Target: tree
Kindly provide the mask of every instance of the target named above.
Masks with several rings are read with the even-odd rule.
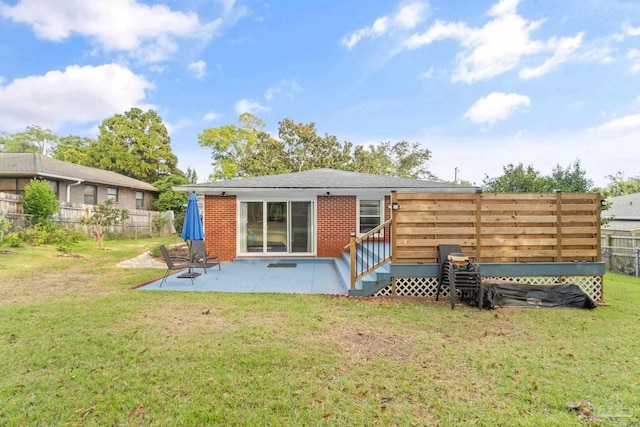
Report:
[[[58,138],[51,130],[42,128],[36,125],[32,125],[27,127],[24,131],[11,134],[4,133],[0,134],[0,151],[5,152],[39,152],[46,155],[56,143]]]
[[[154,187],[158,188],[160,192],[159,196],[154,202],[154,208],[158,211],[165,211],[172,210],[174,213],[174,224],[177,230],[181,229],[184,221],[185,211],[185,207],[188,199],[186,194],[174,191],[172,187],[188,184],[190,183],[187,178],[181,175],[176,174],[167,176],[153,183]]]
[[[169,174],[175,173],[177,169],[177,158],[172,152],[167,130],[161,119],[154,110],[144,112],[138,108],[132,108],[130,111],[105,119],[99,127],[100,131],[97,141],[89,146],[88,151],[89,158],[93,159],[93,166],[119,173],[145,182],[152,183]]]
[[[231,179],[237,177],[246,175],[240,173],[239,164],[256,140],[260,131],[266,125],[259,118],[249,113],[242,113],[238,119],[238,125],[227,125],[217,128],[208,128],[198,135],[198,143],[204,147],[210,147],[212,150],[212,160],[213,172],[208,179],[212,180]]]
[[[626,178],[624,172],[619,171],[614,175],[608,175],[609,183],[605,188],[598,189],[604,197],[626,195],[640,192],[640,176],[630,177],[632,178]]]
[[[586,178],[586,172],[581,168],[580,161],[578,160],[564,170],[559,164],[554,168],[550,177],[550,183],[551,189],[560,190],[564,192],[574,192],[579,193],[593,191],[593,180]]]
[[[580,161],[576,160],[573,164],[564,169],[559,165],[553,168],[551,176],[544,176],[530,165],[525,168],[521,163],[516,166],[512,164],[503,167],[503,175],[493,178],[489,178],[486,174],[483,183],[483,187],[484,191],[493,192],[513,193],[524,192],[550,192],[554,190],[559,190],[565,192],[588,192],[593,190],[593,184],[592,180],[586,178],[586,172],[581,168]]]
[[[103,249],[103,241],[104,237],[107,232],[109,227],[123,223],[127,219],[129,218],[129,212],[125,209],[119,209],[112,206],[112,200],[109,199],[102,203],[95,206],[88,217],[82,219],[83,224],[90,226],[92,234],[97,241],[99,249]]]
[[[185,174],[187,180],[189,184],[194,184],[198,183],[198,176],[196,171],[190,167],[187,167],[187,170]]]
[[[388,141],[377,145],[371,145],[367,147],[361,146],[357,146],[354,151],[353,159],[351,160],[352,170],[359,172],[394,176],[406,178],[439,180],[436,176],[429,172],[427,168],[428,163],[431,157],[431,151],[420,147],[418,143],[410,143],[406,141],[400,141],[393,144]]]
[[[417,143],[411,144],[403,140],[397,143],[385,142],[377,145],[363,146],[354,146],[350,141],[340,142],[336,136],[328,134],[322,136],[318,135],[314,123],[296,123],[289,119],[282,120],[279,124],[278,139],[263,131],[264,123],[252,114],[242,114],[238,121],[238,126],[226,125],[219,128],[209,128],[199,135],[199,144],[211,148],[214,172],[211,176],[212,180],[286,173],[319,168],[328,168],[404,177],[423,178],[435,178],[426,168],[432,153],[427,149],[421,149]]]
[[[25,193],[23,201],[24,208],[27,213],[33,215],[33,222],[36,224],[46,224],[51,216],[57,212],[59,208],[59,204],[55,193],[46,181],[36,179],[32,179],[25,187]]]
[[[547,177],[542,176],[539,171],[535,169],[530,165],[525,168],[521,163],[516,166],[512,164],[503,167],[503,175],[493,178],[489,178],[486,174],[483,183],[483,190],[490,192],[510,193],[529,192],[548,192],[551,185],[551,180]]]
[[[330,168],[341,169],[348,163],[351,157],[350,153],[351,143],[340,143],[336,136],[327,134],[323,137],[317,135],[314,122],[307,124],[299,123],[295,123],[291,120],[286,118],[279,123],[279,136],[283,144],[291,164],[292,172],[296,172],[321,168]]]
[[[58,142],[51,151],[52,157],[59,160],[82,165],[90,166],[95,163],[95,160],[90,157],[88,153],[89,147],[96,142],[90,138],[71,135],[59,138]]]

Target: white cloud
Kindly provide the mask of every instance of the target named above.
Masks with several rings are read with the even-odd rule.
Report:
[[[235,105],[235,112],[239,115],[245,113],[250,113],[255,114],[261,112],[265,112],[270,111],[269,107],[264,106],[256,102],[246,99],[242,99],[237,101]]]
[[[464,117],[472,122],[480,124],[492,124],[500,120],[503,120],[513,114],[518,107],[530,105],[530,98],[524,95],[513,93],[508,94],[497,92],[493,92],[485,97],[481,98],[473,104],[469,110],[465,113]]]
[[[282,94],[288,98],[293,99],[296,95],[302,91],[302,87],[294,81],[284,79],[279,82],[279,84],[268,88],[264,95],[266,100],[270,101],[278,95]]]
[[[554,37],[549,40],[547,44],[547,49],[554,51],[553,55],[540,65],[532,68],[524,68],[520,70],[519,76],[524,79],[538,77],[547,73],[554,68],[570,59],[575,52],[581,47],[584,34],[584,32],[581,32],[574,37],[565,37],[558,39]]]
[[[425,32],[416,33],[404,40],[403,47],[407,49],[417,49],[445,39],[454,39],[460,43],[461,49],[456,58],[457,65],[452,74],[452,82],[460,81],[470,83],[489,79],[521,66],[523,58],[551,54],[548,58],[544,59],[540,65],[522,68],[519,74],[521,78],[527,79],[544,75],[563,63],[571,60],[611,62],[608,45],[587,47],[583,46],[584,31],[572,37],[552,37],[545,41],[533,39],[533,32],[543,24],[543,20],[527,20],[518,13],[517,8],[520,0],[501,0],[490,8],[487,14],[492,18],[481,27],[470,27],[464,22],[435,21]]]
[[[528,21],[517,13],[517,6],[520,0],[501,0],[488,11],[488,15],[493,18],[480,28],[470,28],[464,23],[452,23],[437,21],[425,32],[421,34],[415,34],[405,41],[405,47],[413,49],[428,45],[436,41],[449,38],[458,39],[463,49],[457,56],[457,67],[452,76],[452,81],[462,81],[468,83],[488,79],[517,67],[522,57],[540,52],[544,46],[542,42],[531,39],[531,33],[541,25],[542,21]]]
[[[632,48],[634,49],[630,49],[627,53],[627,57],[631,62],[631,72],[634,73],[639,73],[640,71],[640,49]]]
[[[427,70],[425,71],[420,74],[420,77],[424,79],[431,79],[434,75],[435,70],[433,66],[432,66]]]
[[[147,91],[153,88],[152,84],[143,77],[118,64],[107,64],[98,66],[68,66],[62,71],[51,71],[41,75],[16,79],[0,87],[0,128],[9,131],[21,130],[30,125],[34,124],[54,130],[67,123],[85,123],[102,120],[114,114],[126,111],[135,106],[142,108],[151,108],[143,103]]]
[[[610,120],[596,127],[587,130],[601,135],[614,136],[626,135],[640,132],[640,114],[631,114],[622,117]]]
[[[203,79],[206,74],[206,62],[202,60],[198,60],[200,61],[193,62],[188,65],[188,69],[194,74],[196,78],[201,79]]]
[[[343,37],[342,44],[350,50],[363,39],[379,37],[383,36],[397,29],[404,30],[415,28],[419,23],[423,21],[428,8],[426,3],[421,1],[417,1],[406,5],[399,10],[395,15],[381,17],[375,20],[371,26],[364,27],[349,33]]]
[[[628,23],[623,25],[623,30],[627,35],[634,36],[640,36],[640,26],[636,27],[631,26]]]
[[[148,62],[163,61],[178,49],[175,39],[182,38],[196,38],[207,39],[213,36],[223,23],[221,17],[209,23],[202,23],[196,14],[172,11],[165,5],[159,4],[149,5],[130,0],[90,1],[60,0],[53,2],[49,0],[21,0],[15,5],[11,6],[0,4],[0,14],[17,22],[29,24],[38,37],[55,41],[62,41],[74,35],[89,37],[105,52],[124,51],[141,60]]]
[[[203,116],[202,120],[205,121],[209,122],[218,120],[221,116],[217,113],[212,111],[207,113]]]

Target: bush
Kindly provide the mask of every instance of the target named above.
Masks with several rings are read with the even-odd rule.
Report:
[[[20,236],[23,241],[29,244],[36,246],[42,245],[50,242],[49,235],[54,228],[53,224],[50,222],[45,220],[45,221],[38,223],[31,227],[21,231]]]
[[[35,224],[45,222],[54,214],[59,210],[59,204],[57,198],[54,192],[47,182],[42,180],[32,179],[25,187],[25,193],[23,201],[25,211],[29,214],[33,215]]]
[[[160,235],[165,226],[169,223],[170,220],[169,217],[161,214],[158,214],[158,215],[154,217],[152,221],[154,230],[158,235]]]
[[[3,244],[10,247],[15,248],[21,247],[23,244],[23,242],[21,238],[17,233],[13,232],[5,235],[3,240]]]
[[[65,229],[61,228],[51,233],[51,239],[53,242],[57,251],[61,252],[64,254],[70,254],[74,246],[80,241],[86,239],[86,237],[83,232],[78,231]]]

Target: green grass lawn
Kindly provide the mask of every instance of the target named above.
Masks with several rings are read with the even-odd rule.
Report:
[[[567,407],[567,402],[587,401],[601,425],[640,425],[640,279],[612,274],[605,276],[605,299],[609,306],[589,310],[569,309],[502,309],[483,311],[459,305],[453,312],[447,304],[424,299],[357,299],[312,295],[146,292],[128,288],[162,275],[164,270],[116,268],[116,262],[133,257],[161,240],[105,241],[108,250],[99,251],[95,242],[82,242],[74,252],[82,257],[60,257],[52,247],[23,247],[0,257],[0,425],[166,426],[171,425],[278,426],[302,425],[387,426],[426,426],[471,424],[487,426],[565,426],[590,424]]]

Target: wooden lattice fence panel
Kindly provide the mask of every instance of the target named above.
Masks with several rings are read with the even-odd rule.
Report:
[[[560,277],[548,276],[521,276],[515,277],[505,276],[483,277],[486,282],[504,281],[512,283],[519,283],[537,286],[551,285],[560,283],[573,284],[577,285],[588,295],[595,301],[601,301],[603,296],[602,291],[602,276],[564,276]],[[435,297],[437,291],[438,277],[401,277],[395,278],[395,285],[390,285],[378,291],[374,296],[405,296],[428,297]],[[441,289],[441,295],[448,298],[449,290],[446,286]]]

